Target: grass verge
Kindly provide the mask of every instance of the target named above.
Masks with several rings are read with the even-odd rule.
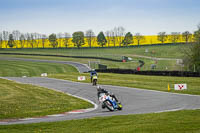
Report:
[[[160,76],[146,76],[142,75],[126,74],[115,74],[103,73],[99,73],[98,76],[98,84],[114,85],[119,86],[131,87],[145,89],[163,91],[168,91],[168,84],[170,84],[171,92],[181,93],[188,94],[200,95],[200,78],[196,77],[180,77]],[[63,74],[59,74],[49,75],[50,77],[55,78],[69,80],[78,81],[77,78],[77,76],[83,75],[81,76],[86,76],[86,81],[83,82],[91,83],[90,82],[90,75],[87,73],[83,74],[73,73],[74,74],[69,74],[67,75]],[[188,88],[187,90],[177,91],[174,90],[174,84],[179,84],[181,83],[186,83]]]
[[[74,66],[64,64],[52,63],[33,62],[23,61],[14,61],[0,60],[0,76],[3,77],[8,77],[8,76],[12,77],[29,76],[29,77],[34,76],[40,76],[42,72],[43,73],[53,74],[60,73],[66,73],[77,72],[76,68],[72,67]]]
[[[60,113],[78,109],[88,108],[93,106],[93,105],[85,101],[70,96],[60,92],[58,92],[48,89],[41,87],[34,86],[26,84],[19,84],[8,80],[2,79],[0,79],[0,119],[10,119],[21,118],[30,117],[43,116],[47,115]]]
[[[195,110],[197,111],[184,111],[168,112],[156,114],[148,114],[132,115],[122,116],[102,117],[78,120],[67,121],[59,122],[47,123],[43,123],[23,125],[18,125],[0,126],[0,132],[3,133],[9,133],[13,132],[18,133],[24,132],[39,133],[45,132],[60,133],[96,133],[199,133],[200,131],[200,110]]]

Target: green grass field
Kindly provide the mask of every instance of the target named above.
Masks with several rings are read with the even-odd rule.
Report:
[[[73,98],[62,93],[59,93],[54,91],[39,87],[28,85],[22,84],[18,84],[5,80],[0,79],[0,108],[1,106],[0,115],[0,119],[8,119],[29,117],[36,116],[43,116],[45,115],[59,113],[81,108],[86,108],[92,106],[86,102]],[[1,60],[0,67],[0,77],[14,77],[29,76],[27,77],[35,76],[39,76],[43,73],[54,74],[59,74],[78,73],[78,71],[73,67],[69,65],[60,64],[52,63],[28,62],[20,61],[11,61]]]
[[[73,58],[55,57],[37,56],[31,56],[13,55],[0,55],[1,58],[8,57],[13,58],[26,58],[37,59],[54,60],[71,61],[78,62],[82,63],[87,64],[89,65],[89,61],[97,61],[101,63],[99,64],[107,65],[107,68],[113,68],[130,69],[136,69],[139,65],[139,60],[143,60],[145,63],[145,65],[140,69],[143,70],[151,70],[151,64],[155,64],[155,61],[151,59],[142,58],[136,57],[133,58],[133,62],[129,61],[130,62],[117,62],[104,60],[94,59],[87,59]],[[180,65],[177,65],[175,60],[160,60],[162,61],[157,61],[156,68],[155,70],[181,70],[182,69]],[[98,68],[97,64],[95,67],[96,68]],[[94,65],[91,66],[94,68]],[[166,68],[167,66],[167,69]]]
[[[200,110],[191,110],[187,111],[182,111],[170,112],[162,113],[144,114],[136,115],[114,116],[110,117],[94,118],[79,120],[64,121],[60,122],[43,123],[20,125],[16,125],[0,126],[0,133],[9,133],[34,132],[32,133],[48,132],[57,133],[55,132],[72,133],[72,132],[79,133],[123,133],[121,132],[130,133],[196,133],[200,133]],[[186,77],[173,77],[151,76],[134,75],[124,74],[126,75],[118,74],[109,74],[99,73],[99,84],[106,84],[123,86],[140,88],[163,91],[167,91],[167,86],[169,82],[171,88],[173,88],[173,84],[178,83],[188,83],[188,90],[180,91],[171,91],[178,93],[183,93],[200,95],[200,79],[191,77],[190,78]],[[52,66],[53,70],[49,70],[49,77],[77,81],[77,76],[83,75],[87,77],[85,82],[89,82],[89,73],[79,74],[74,68],[70,68],[73,73],[66,70],[64,71],[57,71],[56,68],[64,67],[60,64],[56,64],[55,68],[54,64],[44,63],[36,63],[37,68],[39,72],[38,74],[31,71],[32,70],[27,70],[29,67],[33,69],[35,68],[34,64],[26,62],[16,62],[4,61],[4,65],[0,66],[0,72],[2,76],[5,69],[5,65],[7,66],[11,65],[13,67],[8,67],[7,71],[14,71],[11,73],[6,74],[8,75],[15,76],[23,76],[14,70],[15,66],[16,67],[24,66],[24,71],[26,71],[34,76],[38,76],[42,72],[41,68],[49,69],[48,66]],[[11,91],[7,91],[1,86],[8,86],[6,90],[15,90],[12,84],[8,85],[7,80],[3,81],[0,80],[0,88],[3,90],[0,90],[0,97],[6,96]],[[159,56],[159,52],[155,52],[157,58],[158,57],[177,58],[182,57],[182,53],[174,53],[172,49],[171,52],[165,52]],[[44,57],[31,57],[32,58],[42,59],[59,60],[68,60],[86,63],[88,62],[88,59],[84,60],[68,58]],[[16,97],[13,99],[9,99],[5,105],[6,106],[18,100],[21,97]],[[147,47],[143,48],[134,53],[139,55],[141,50],[141,55],[144,55],[144,52]],[[168,47],[173,47],[174,51],[178,50],[180,45],[176,46],[165,46],[165,49],[171,49]],[[17,84],[17,91],[12,93],[20,92],[19,88],[27,88],[23,85]],[[34,107],[40,105],[40,99],[36,99]],[[133,49],[127,49],[127,51],[113,51],[113,53],[122,54],[119,52],[126,52]],[[108,62],[114,66],[123,66],[123,64],[117,64],[112,62]],[[44,91],[50,91],[40,87],[32,88],[37,89]],[[49,100],[54,99],[54,95],[49,94]],[[59,102],[59,98],[58,101],[54,103],[56,109]],[[1,107],[5,102],[0,98]],[[11,108],[2,107],[9,111],[11,111]],[[17,115],[16,112],[12,112],[13,117]],[[21,57],[30,58],[29,56],[16,56]],[[154,46],[152,50],[150,46],[149,51],[154,50]],[[19,103],[19,106],[21,106],[25,103]],[[30,113],[34,114],[34,111],[30,111]],[[24,96],[25,94],[31,92],[24,92]],[[160,52],[162,48],[158,48]],[[54,70],[54,74],[50,72]],[[11,57],[17,57],[15,56],[8,56]],[[64,49],[63,52],[67,52]],[[131,53],[127,53],[128,56]],[[3,57],[9,57],[4,55]],[[25,67],[27,63],[28,67]],[[164,62],[160,64],[167,63]],[[15,69],[18,71],[20,69]],[[130,66],[133,64],[129,64]],[[15,107],[11,107],[15,109]],[[26,114],[22,114],[23,116]],[[41,96],[42,98],[42,91]]]
[[[140,55],[156,57],[171,58],[182,58],[184,54],[184,48],[188,46],[184,44],[180,44],[182,45],[174,45],[150,46],[131,47],[117,48],[105,48],[79,49],[1,49],[0,52],[7,53],[18,53],[37,54],[44,54],[59,55],[78,56],[83,56],[102,57],[106,57],[116,59],[121,59],[122,56],[128,56],[132,57],[132,55]],[[148,53],[144,52],[147,50],[145,49],[148,49]]]
[[[26,84],[21,84],[13,82],[8,80],[2,79],[0,79],[0,120],[3,119],[10,119],[23,118],[30,117],[43,116],[47,115],[60,113],[78,109],[92,107],[93,105],[87,102],[70,96],[60,92],[58,92],[48,89],[42,87],[34,86]]]
[[[42,72],[43,73],[53,74],[60,73],[66,73],[77,72],[76,68],[73,67],[68,65],[62,64],[50,63],[32,62],[18,61],[14,61],[0,60],[0,76],[4,77],[8,76],[12,77],[29,76],[40,76]]]
[[[141,75],[125,74],[112,74],[100,73],[98,83],[101,84],[105,84],[122,86],[139,88],[155,90],[163,91],[167,91],[167,87],[169,83],[172,89],[174,84],[183,83],[187,83],[189,89],[179,92],[178,90],[178,93],[196,94],[199,95],[200,93],[200,80],[199,78],[191,77],[180,77],[158,76],[145,76]],[[0,76],[17,77],[26,76],[40,76],[40,74],[45,72],[48,73],[48,76],[54,78],[70,80],[77,81],[77,77],[81,75],[87,76],[86,77],[87,81],[84,81],[90,83],[90,78],[89,73],[79,74],[75,68],[71,66],[62,64],[50,63],[33,62],[17,61],[11,61],[1,60],[0,69]],[[56,59],[61,59],[59,58],[53,58]],[[173,89],[172,92],[174,92]],[[9,66],[7,67],[4,66]]]
[[[98,73],[98,84],[102,84],[111,85],[121,86],[137,88],[153,90],[164,91],[168,91],[168,84],[170,84],[171,90],[171,92],[189,94],[200,95],[200,78],[196,77],[180,77],[160,76],[146,76],[142,75],[126,74],[116,74],[102,73]],[[86,78],[87,80],[83,82],[91,83],[90,82],[90,76],[88,73],[84,74],[72,73],[74,74],[68,74],[67,76],[64,74],[59,74],[49,75],[49,77],[67,80],[71,80],[76,81],[78,82],[77,77],[81,75],[86,76]],[[188,89],[183,91],[176,91],[172,88],[174,88],[174,84],[179,84],[181,83],[186,83],[188,87]]]
[[[19,133],[23,132],[32,133],[47,133],[45,132],[52,133],[200,133],[200,110],[196,110],[194,111],[181,111],[152,114],[129,115],[122,116],[102,117],[79,120],[64,121],[60,122],[42,123],[34,124],[18,125],[0,126],[0,133]]]

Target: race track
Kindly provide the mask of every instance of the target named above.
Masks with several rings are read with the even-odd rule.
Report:
[[[4,121],[0,121],[0,125],[19,124],[37,123],[42,122],[48,122],[68,120],[77,119],[107,116],[118,115],[137,114],[152,113],[156,113],[163,112],[180,110],[195,109],[200,109],[200,96],[190,95],[178,94],[163,92],[147,90],[133,88],[123,87],[116,86],[102,85],[102,87],[114,93],[118,97],[121,102],[123,106],[123,110],[121,111],[110,112],[106,110],[102,110],[100,106],[96,106],[97,108],[86,110],[82,110],[55,115],[45,116],[41,118],[29,118],[12,120]],[[2,77],[2,78],[15,81],[21,83],[31,84],[44,87],[58,91],[60,91],[80,97],[87,99],[95,105],[98,105],[96,87],[95,87],[88,83],[81,83],[63,80],[49,78],[39,77],[28,77],[24,78],[18,77]],[[81,72],[85,72],[89,70],[87,66],[79,63],[60,61],[35,60],[29,59],[16,59],[18,58],[13,59],[9,58],[9,60],[37,61],[42,62],[47,62],[58,63],[69,64],[67,63],[75,64],[74,66]],[[8,60],[8,58],[5,59]]]
[[[121,101],[123,105],[123,110],[121,111],[110,112],[105,109],[104,110],[99,107],[92,111],[84,113],[69,113],[44,117],[40,118],[35,118],[15,120],[5,122],[0,122],[0,124],[12,124],[33,123],[44,122],[59,121],[77,119],[87,118],[101,116],[123,115],[132,114],[155,113],[170,111],[189,109],[196,109],[200,108],[200,96],[187,95],[168,93],[166,92],[152,91],[140,89],[123,87],[103,85],[102,87],[112,92],[118,96]],[[32,77],[24,78],[8,77],[4,79],[13,80],[20,83],[24,83],[36,85],[48,88],[52,88],[58,91],[60,91],[81,97],[89,100],[97,104],[98,104],[96,92],[96,88],[88,83],[81,83],[56,79],[48,78],[42,78],[38,77],[30,78]]]
[[[90,69],[86,64],[79,63],[77,62],[67,61],[63,61],[49,60],[40,60],[34,59],[20,58],[14,58],[2,57],[4,58],[0,57],[0,60],[4,60],[15,61],[22,61],[37,62],[42,62],[51,63],[55,63],[66,64],[74,66],[79,72],[80,73],[88,72]]]

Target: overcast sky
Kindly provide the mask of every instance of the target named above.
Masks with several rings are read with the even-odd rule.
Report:
[[[182,32],[187,30],[191,32],[197,29],[197,26],[200,22],[200,0],[0,0],[0,31],[6,30],[10,31],[15,30],[19,30],[22,32],[35,32],[49,34],[51,33],[66,32],[72,33],[76,31],[85,31],[91,28],[96,34],[102,31],[110,30],[117,26],[123,26],[126,30],[126,32],[131,32],[134,34],[138,32],[144,35],[157,35],[158,32],[164,31],[168,33],[175,32]]]

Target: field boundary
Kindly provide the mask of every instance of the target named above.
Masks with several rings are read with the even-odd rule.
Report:
[[[0,53],[2,55],[22,55],[37,56],[43,56],[56,57],[60,57],[75,58],[79,58],[94,59],[100,59],[105,60],[118,62],[122,62],[122,60],[108,58],[100,57],[86,56],[71,56],[61,55],[57,55],[43,54],[31,54],[17,53]]]
[[[138,71],[135,69],[121,69],[115,68],[117,69],[113,68],[115,69],[96,69],[97,72],[108,73],[126,74],[131,74],[146,75],[161,76],[170,76],[185,77],[200,77],[200,72],[196,72],[182,71]]]

